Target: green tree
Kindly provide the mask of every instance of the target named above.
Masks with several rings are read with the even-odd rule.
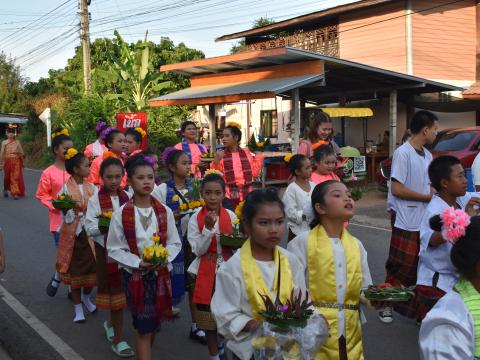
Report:
[[[252,28],[258,28],[269,25],[275,23],[273,19],[265,17],[262,17],[255,20],[254,21],[252,25]],[[230,54],[234,54],[242,51],[246,45],[246,41],[244,37],[237,42],[237,43],[233,44],[231,48],[230,49]]]
[[[13,60],[8,58],[3,52],[0,52],[0,113],[18,112],[22,112],[25,102],[25,94],[23,90],[24,80],[20,73],[20,68],[16,66]]]

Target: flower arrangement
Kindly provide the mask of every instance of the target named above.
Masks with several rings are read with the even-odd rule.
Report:
[[[168,249],[161,244],[160,243],[161,237],[160,239],[160,234],[156,231],[151,238],[154,243],[154,245],[144,247],[142,255],[142,260],[150,264],[157,265],[162,264],[166,262],[169,254]]]
[[[456,243],[458,239],[465,235],[466,229],[470,223],[470,217],[465,211],[451,207],[442,212],[441,216],[442,222],[442,228],[441,233],[443,238],[452,244]]]
[[[237,218],[232,221],[232,228],[233,230],[231,234],[220,234],[220,242],[222,246],[224,246],[234,248],[241,248],[247,239],[248,237],[243,234],[240,229],[240,220]]]
[[[179,205],[179,210],[184,213],[192,211],[196,209],[205,205],[205,201],[201,197],[201,193],[200,191],[201,187],[199,179],[195,178],[191,180],[191,188],[187,194],[186,198],[188,199],[188,203],[183,203]],[[174,195],[172,198],[173,201],[180,202],[180,199],[178,195]]]
[[[69,136],[69,133],[67,129],[62,129],[62,130],[52,133],[51,138],[52,136],[52,139],[58,136],[62,135]]]
[[[102,212],[99,216],[97,216],[98,221],[98,225],[99,229],[103,234],[108,232],[108,231],[113,213],[112,211]]]
[[[206,153],[201,155],[201,160],[204,162],[209,162],[214,160],[215,156],[214,154],[208,152]]]
[[[251,152],[252,151],[263,151],[267,150],[268,147],[271,146],[271,142],[269,138],[265,139],[266,138],[262,135],[258,135],[258,142],[254,134],[252,134],[249,141],[247,145]]]
[[[242,213],[245,202],[246,201],[241,201],[236,207],[234,211],[235,213],[235,214],[240,221],[242,220]]]
[[[366,298],[371,301],[382,301],[397,302],[408,301],[411,297],[415,295],[415,286],[406,287],[402,286],[394,286],[389,283],[383,283],[378,285],[370,285],[367,289],[363,290],[363,292]]]
[[[55,209],[62,210],[69,210],[75,208],[76,204],[76,202],[70,195],[63,193],[59,195],[58,195],[56,199],[52,200],[52,204]]]
[[[78,150],[77,150],[74,148],[69,148],[65,153],[65,155],[64,156],[66,160],[70,160],[71,159],[78,154]]]
[[[137,127],[133,129],[140,134],[143,139],[146,135],[147,135],[145,131],[146,130],[141,129],[143,128]]]

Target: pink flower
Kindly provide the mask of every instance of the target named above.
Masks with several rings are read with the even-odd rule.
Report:
[[[465,211],[457,209],[450,207],[444,211],[441,215],[442,221],[442,229],[441,233],[443,238],[449,242],[453,244],[457,242],[459,238],[465,235],[466,229],[470,223],[470,217]]]
[[[278,310],[283,313],[287,312],[289,308],[288,305],[279,305]]]

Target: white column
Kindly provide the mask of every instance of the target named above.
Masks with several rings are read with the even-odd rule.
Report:
[[[406,64],[407,74],[413,75],[413,39],[412,18],[413,14],[412,7],[412,0],[406,0],[405,20],[406,32]]]
[[[389,109],[389,155],[392,156],[396,148],[397,130],[397,90],[392,90],[390,93],[389,100],[390,104]]]
[[[294,122],[294,129],[292,143],[292,154],[296,154],[299,146],[300,132],[301,121],[300,120],[300,104],[299,89],[297,88],[293,90],[292,91],[292,111]]]

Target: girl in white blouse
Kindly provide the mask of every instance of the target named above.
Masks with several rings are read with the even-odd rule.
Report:
[[[304,214],[303,209],[305,205],[311,202],[311,195],[315,186],[315,183],[309,180],[312,174],[312,166],[310,161],[304,154],[296,154],[289,160],[289,170],[294,178],[293,182],[289,184],[282,198],[285,208],[289,231],[289,241],[301,233],[310,230],[306,214]]]
[[[162,319],[172,319],[172,304],[169,272],[171,268],[170,262],[176,257],[181,248],[181,244],[175,224],[175,220],[171,210],[156,200],[150,195],[154,186],[154,172],[152,164],[141,155],[137,155],[127,159],[126,166],[128,181],[134,192],[132,199],[113,214],[107,240],[108,255],[119,263],[122,270],[127,302],[132,314],[134,327],[136,331],[136,350],[139,359],[152,359],[151,350],[157,330]],[[168,250],[168,264],[155,265],[145,262],[142,258],[143,249],[154,244],[152,237],[157,234],[161,242]]]

